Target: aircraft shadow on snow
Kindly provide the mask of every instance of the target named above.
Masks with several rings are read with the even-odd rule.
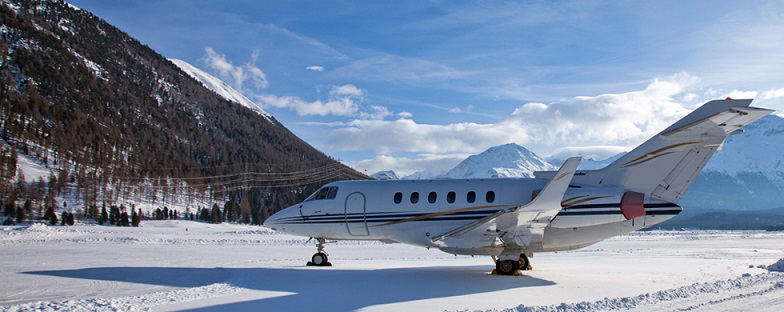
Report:
[[[316,307],[320,310],[348,311],[375,305],[475,294],[511,289],[555,285],[550,281],[531,277],[487,276],[488,266],[469,266],[465,267],[441,267],[401,268],[374,270],[344,270],[324,268],[193,268],[139,267],[107,267],[70,270],[38,271],[24,272],[30,274],[83,279],[112,281],[176,287],[196,287],[219,283],[226,283],[238,287],[255,290],[290,292],[295,294],[212,306],[198,310],[226,309],[231,310],[260,310],[279,311],[283,310],[300,311]]]

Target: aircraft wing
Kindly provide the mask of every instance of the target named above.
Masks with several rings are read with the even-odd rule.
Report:
[[[544,229],[562,208],[561,202],[581,159],[580,157],[572,157],[565,162],[555,175],[532,201],[527,204],[506,209],[472,223],[452,230],[433,238],[434,243],[443,247],[458,248],[481,248],[499,244],[511,247],[534,251],[541,248]]]

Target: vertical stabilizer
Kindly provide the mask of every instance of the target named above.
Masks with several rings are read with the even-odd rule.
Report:
[[[680,200],[713,154],[721,145],[726,137],[742,132],[740,128],[773,112],[773,110],[749,107],[752,100],[734,100],[729,99],[710,101],[606,167],[591,174],[600,186],[620,186],[625,189],[639,192],[651,197],[675,203]]]

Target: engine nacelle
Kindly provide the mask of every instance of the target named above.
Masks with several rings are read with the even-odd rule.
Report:
[[[583,187],[579,188],[570,188],[565,195],[562,204],[562,209],[551,222],[551,226],[558,228],[570,228],[591,226],[603,224],[614,223],[637,218],[643,218],[643,223],[646,216],[646,206],[653,211],[662,207],[672,209],[681,209],[677,205],[647,198],[641,193],[615,188],[596,188]]]

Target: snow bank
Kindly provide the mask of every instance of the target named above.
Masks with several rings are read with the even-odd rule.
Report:
[[[721,300],[709,302],[709,304],[715,304],[725,300],[752,297],[784,289],[784,276],[779,274],[765,273],[753,276],[746,274],[738,278],[725,280],[709,283],[696,283],[689,285],[631,297],[609,298],[592,302],[564,303],[548,306],[530,306],[520,305],[514,308],[501,310],[503,311],[534,312],[556,311],[560,312],[573,311],[591,311],[624,310],[634,309],[680,299],[692,298],[704,294],[726,292],[735,292],[755,286],[762,286],[763,289],[747,293],[740,293],[735,296]],[[704,304],[699,304],[691,308],[698,308]]]

